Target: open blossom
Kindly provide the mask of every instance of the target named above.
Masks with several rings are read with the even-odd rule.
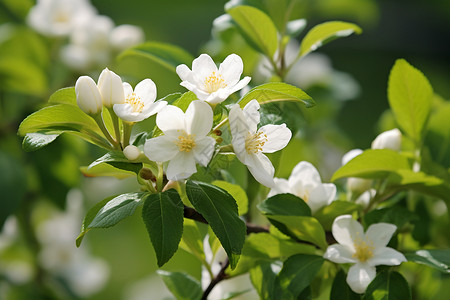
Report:
[[[193,60],[192,67],[192,71],[185,65],[180,65],[175,69],[182,81],[181,85],[185,87],[189,90],[195,93],[198,99],[214,104],[220,103],[227,99],[229,95],[243,88],[249,83],[250,79],[248,76],[240,80],[241,75],[243,71],[243,63],[241,58],[237,54],[232,54],[225,58],[218,68],[210,56],[206,54],[202,54],[197,58]]]
[[[336,186],[331,183],[322,183],[320,175],[315,167],[310,162],[302,161],[295,166],[288,180],[279,178],[274,178],[275,184],[268,196],[271,196],[282,193],[291,193],[303,199],[308,205],[313,213],[320,209],[322,207],[328,205],[335,200],[336,192]]]
[[[401,139],[402,135],[399,129],[396,128],[394,129],[383,132],[376,137],[372,143],[371,148],[374,149],[390,149],[395,151],[399,151],[401,148]]]
[[[282,149],[288,144],[292,135],[291,131],[287,128],[285,124],[279,125],[265,125],[258,129],[257,126],[260,123],[259,104],[256,100],[251,100],[242,110],[237,103],[231,109],[229,115],[229,120],[232,137],[232,142],[235,154],[240,161],[247,166],[255,179],[262,184],[268,187],[273,187],[275,183],[273,179],[274,173],[274,168],[269,158],[262,153],[272,153]]]
[[[73,29],[81,24],[86,24],[90,17],[96,15],[96,9],[92,6],[88,0],[38,0],[36,5],[31,8],[27,18],[28,24],[34,29],[42,34],[49,36],[68,36],[73,30]]]
[[[332,226],[332,232],[334,237],[339,244],[330,245],[327,249],[324,258],[336,263],[350,263],[355,264],[350,267],[346,280],[352,290],[357,293],[364,293],[371,281],[376,277],[376,265],[398,265],[406,261],[405,256],[401,253],[392,248],[386,246],[397,228],[395,225],[386,223],[371,224],[365,233],[361,224],[353,219],[351,215],[343,215],[335,219]]]
[[[212,156],[214,150],[215,140],[211,137],[206,136],[211,130],[213,122],[213,113],[211,107],[206,103],[200,100],[196,100],[190,104],[185,113],[180,108],[171,105],[167,106],[157,115],[156,124],[160,128],[164,135],[147,140],[144,147],[144,153],[150,160],[158,162],[164,162],[169,161],[166,170],[167,179],[175,181],[185,179],[196,172],[196,161],[203,166],[207,166]]]
[[[129,83],[123,82],[123,89],[125,97],[123,104],[114,104],[113,109],[117,116],[123,120],[129,122],[139,122],[159,112],[167,105],[166,101],[155,101],[157,92],[155,83],[150,79],[145,79],[137,84],[134,90]]]

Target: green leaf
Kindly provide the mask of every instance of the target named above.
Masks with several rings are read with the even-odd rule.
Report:
[[[196,222],[192,220],[186,218],[184,221],[183,232],[182,239],[179,245],[179,247],[192,254],[197,257],[201,261],[205,261],[205,256],[203,248],[203,237],[200,231]]]
[[[413,212],[417,215],[417,219],[413,222],[414,228],[411,234],[414,240],[418,241],[420,246],[423,246],[431,242],[431,232],[432,224],[434,223],[431,216],[428,208],[426,204],[425,199],[422,198],[417,201]]]
[[[355,211],[361,207],[359,205],[352,202],[347,201],[335,200],[331,204],[324,207],[315,213],[315,217],[324,228],[324,229],[329,231],[335,218],[341,215],[350,214]]]
[[[336,276],[333,282],[330,295],[330,300],[357,300],[361,299],[360,295],[352,291],[346,281],[346,274],[341,269],[336,275]]]
[[[401,127],[413,140],[418,145],[422,139],[422,133],[430,112],[433,93],[432,87],[425,76],[417,69],[412,66],[403,59],[398,59],[392,69],[389,77],[388,88],[388,97],[390,106],[398,123]]]
[[[185,112],[186,112],[187,108],[189,107],[190,103],[198,99],[198,97],[191,91],[190,91],[183,94],[176,100],[171,104],[178,107]]]
[[[108,164],[114,167],[122,170],[134,172],[134,173],[139,174],[139,172],[142,168],[142,163],[133,163],[128,160],[124,155],[122,151],[111,151],[96,160],[88,166],[88,170],[94,167],[104,163]]]
[[[31,133],[51,131],[53,134],[62,133],[66,131],[75,133],[87,141],[108,149],[109,144],[103,137],[102,133],[93,119],[86,114],[77,107],[66,104],[59,104],[52,106],[46,107],[32,114],[22,121],[19,127],[19,134],[22,136]]]
[[[170,272],[162,270],[158,270],[157,273],[163,280],[170,292],[175,296],[177,300],[200,300],[202,296],[203,292],[200,283],[195,279],[187,274],[179,272]]]
[[[260,233],[256,234],[251,234],[246,238],[241,257],[238,266],[229,275],[236,276],[248,272],[247,271],[263,261],[271,262],[277,260],[284,260],[292,255],[301,253],[306,254],[315,254],[317,250],[315,246],[300,243],[285,239],[281,239],[269,233]]]
[[[382,223],[382,222],[396,225],[399,230],[407,223],[417,220],[418,216],[407,209],[403,207],[399,206],[390,207],[374,210],[371,211],[364,216],[364,223],[366,227],[370,226],[371,224]]]
[[[81,228],[80,233],[76,240],[76,246],[79,247],[85,235],[91,228],[88,228],[100,210],[101,209],[111,200],[117,196],[111,196],[99,202],[92,207],[87,213],[83,220]]]
[[[311,210],[307,204],[300,198],[292,194],[277,194],[265,200],[257,205],[258,209],[266,215],[274,215],[297,216],[311,216]]]
[[[337,21],[330,21],[317,25],[310,30],[302,40],[300,48],[299,57],[304,56],[311,52],[316,50],[320,47],[329,42],[335,39],[342,37],[346,37],[354,33],[359,34],[363,31],[360,27],[354,24],[345,22]]]
[[[222,189],[218,187],[208,184],[189,180],[186,185],[186,190],[189,200],[197,211],[205,218],[220,241],[228,256],[232,270],[236,267],[245,240],[246,230],[246,224],[239,218],[237,205],[232,196]]]
[[[396,272],[389,272],[385,271],[378,274],[375,278],[369,285],[363,297],[363,300],[379,300],[383,299],[394,300],[406,300],[411,299],[411,291],[408,283],[405,279],[400,273]]]
[[[30,133],[26,134],[24,138],[22,143],[22,147],[24,151],[29,152],[34,151],[40,149],[49,144],[53,142],[61,133],[53,134],[49,133],[46,131],[41,131],[43,132]]]
[[[418,250],[414,252],[404,253],[405,256],[408,261],[412,261],[416,263],[423,264],[438,270],[444,273],[450,273],[450,250]]]
[[[446,168],[450,168],[450,122],[448,121],[450,118],[450,102],[445,102],[445,104],[440,105],[433,113],[430,117],[427,130],[425,142],[429,149],[432,157],[434,161],[441,164]]]
[[[243,35],[252,47],[272,59],[278,47],[278,34],[275,26],[270,17],[260,10],[254,7],[242,5],[227,10],[227,12],[237,24]]]
[[[149,194],[145,193],[127,193],[116,197],[106,203],[98,212],[92,221],[87,228],[105,228],[110,227],[115,225],[119,222],[127,217],[132,215],[135,211],[138,206],[142,205],[142,199]]]
[[[395,171],[403,169],[410,169],[409,163],[406,157],[393,150],[387,149],[369,149],[354,158],[335,172],[332,177],[331,181],[346,177],[380,178],[382,178]]]
[[[160,267],[168,261],[178,249],[178,245],[181,239],[183,230],[183,224],[184,206],[178,194],[175,190],[169,190],[162,193],[148,195],[145,199],[142,212],[142,216],[148,232],[157,257],[158,265]]]
[[[49,104],[55,104],[53,105],[60,104],[65,104],[74,106],[78,107],[77,101],[76,98],[75,88],[73,87],[66,87],[68,88],[63,88],[58,90],[51,95],[48,101]]]
[[[246,192],[238,185],[234,184],[224,181],[217,180],[212,182],[212,184],[219,187],[226,191],[235,199],[238,206],[238,212],[240,216],[246,214],[248,211],[248,200]]]
[[[146,43],[130,48],[126,50],[119,55],[118,60],[122,60],[125,58],[132,56],[140,56],[160,65],[169,70],[175,72],[178,65],[183,64],[187,64],[191,63],[194,58],[187,52],[183,49],[174,45],[167,44],[156,42],[146,42]]]
[[[260,85],[255,87],[245,94],[238,102],[242,109],[246,104],[255,98],[261,105],[263,104],[275,102],[288,101],[301,102],[307,107],[311,107],[315,105],[315,103],[313,99],[301,89],[291,85],[285,83],[277,82],[273,82]]]
[[[324,260],[321,256],[302,254],[298,254],[290,257],[283,263],[283,267],[277,276],[281,289],[285,290],[289,290],[292,295],[297,299],[304,289],[309,286],[323,264]],[[276,296],[280,294],[275,289],[275,294]],[[284,299],[279,297],[275,297],[275,299]]]
[[[258,294],[262,300],[270,300],[274,299],[274,290],[276,275],[276,273],[272,270],[271,263],[265,262],[255,267],[250,270],[250,278],[253,285]]]
[[[129,171],[117,168],[111,165],[107,164],[100,164],[93,167],[89,168],[86,166],[80,167],[80,170],[85,177],[99,177],[103,176],[110,177],[114,177],[118,179],[122,179],[136,176],[136,173]]]
[[[268,215],[268,220],[282,232],[296,239],[304,241],[310,242],[318,246],[324,250],[329,246],[326,241],[324,229],[316,219],[312,217],[304,216],[292,216]]]

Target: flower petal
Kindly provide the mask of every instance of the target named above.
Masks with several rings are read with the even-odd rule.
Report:
[[[246,118],[246,121],[248,125],[251,132],[256,132],[257,130],[257,126],[260,122],[260,114],[259,112],[260,106],[257,100],[255,98],[248,103],[247,103],[243,109],[243,113]]]
[[[385,247],[388,243],[397,229],[395,225],[387,223],[378,223],[370,225],[366,232],[366,238],[372,241],[374,245],[376,248],[381,247]]]
[[[138,122],[143,120],[145,118],[139,112],[135,112],[134,113],[133,108],[130,104],[127,103],[123,104],[114,104],[113,109],[116,115],[121,119],[128,122]]]
[[[320,184],[315,187],[309,191],[309,195],[307,199],[307,204],[311,209],[312,213],[314,213],[324,206],[328,205],[334,200],[336,193],[336,186],[333,184]]]
[[[320,175],[315,167],[310,163],[306,161],[300,161],[294,168],[289,178],[289,182],[292,187],[299,185],[312,188],[319,184],[321,184],[321,180]]]
[[[262,127],[257,132],[263,132],[267,136],[267,140],[262,147],[262,152],[267,153],[272,153],[282,149],[288,144],[292,136],[291,131],[287,128],[285,124],[275,125],[270,124]]]
[[[240,139],[242,135],[245,142],[245,136],[249,133],[251,129],[249,124],[248,119],[244,114],[242,110],[238,104],[234,104],[230,110],[228,118],[229,118],[230,129],[233,139],[238,138]],[[254,132],[256,131],[251,131]]]
[[[196,166],[194,156],[192,152],[179,152],[174,158],[170,160],[166,172],[167,178],[170,180],[176,181],[188,178],[190,176],[196,172]]]
[[[271,190],[270,191],[267,197],[270,197],[279,194],[287,193],[291,193],[291,190],[287,179],[281,178],[275,178],[273,179],[275,184]]]
[[[107,107],[111,107],[115,104],[119,104],[124,103],[125,99],[122,81],[120,77],[115,73],[107,68],[105,68],[101,73],[98,80],[98,86],[100,93],[102,97],[103,104]]]
[[[133,93],[133,89],[131,85],[127,82],[123,82],[123,86],[124,94],[125,98],[127,98]]]
[[[371,266],[384,265],[399,265],[403,262],[407,261],[404,255],[398,251],[392,248],[388,247],[384,247],[380,248],[376,248],[374,252],[374,256],[366,262]]]
[[[185,125],[185,115],[181,109],[177,107],[172,105],[168,105],[163,109],[159,112],[156,118],[156,123],[159,128],[164,132],[169,131],[186,130]]]
[[[189,79],[191,76],[192,71],[189,69],[187,65],[183,64],[176,66],[176,72],[178,76],[179,76],[182,81],[190,81]]]
[[[158,162],[164,162],[172,159],[178,154],[179,150],[178,146],[176,144],[176,140],[172,137],[164,135],[158,137],[152,138],[146,141],[144,147],[144,153],[150,160]]]
[[[243,71],[243,62],[241,58],[237,55],[235,54],[229,54],[225,59],[220,65],[219,68],[219,72],[223,77],[227,86],[233,86],[238,82]]]
[[[357,263],[358,261],[353,256],[354,252],[349,247],[342,245],[338,244],[334,244],[330,246],[329,246],[323,256],[324,258],[336,263]]]
[[[144,108],[144,109],[142,112],[142,114],[146,115],[145,119],[146,118],[159,112],[167,106],[167,101],[164,101],[160,100],[151,104]]]
[[[186,133],[194,135],[197,137],[203,137],[207,135],[211,131],[213,122],[213,112],[210,105],[203,101],[199,100],[194,100],[196,101],[191,102],[189,106],[186,111],[185,115]]]
[[[343,215],[336,218],[333,223],[332,228],[332,232],[334,237],[338,243],[342,244],[354,249],[354,241],[356,237],[363,238],[364,236],[364,231],[362,226],[360,223],[353,219],[351,215]]]
[[[349,151],[342,157],[341,164],[344,165],[346,164],[355,157],[359,155],[363,152],[361,149],[353,149]]]
[[[355,292],[361,294],[365,292],[368,286],[376,276],[376,271],[375,267],[372,267],[367,264],[362,264],[358,263],[349,268],[347,278],[347,282],[351,289]]]
[[[251,79],[251,77],[247,76],[246,76],[236,84],[233,86],[229,88],[229,93],[231,94],[239,90],[240,90],[246,86],[247,86]]]
[[[211,137],[206,137],[199,139],[195,140],[196,145],[194,149],[193,149],[195,160],[201,165],[205,167],[208,165],[214,152],[215,139]]]
[[[155,83],[150,79],[144,79],[144,80],[138,83],[135,88],[135,94],[143,101],[145,106],[152,104],[155,101],[157,93],[157,89]]]
[[[194,59],[193,63],[192,64],[192,72],[196,74],[196,76],[202,80],[210,76],[214,72],[218,72],[217,67],[216,65],[210,56],[206,54],[201,54],[198,58]]]
[[[256,154],[251,154],[246,156],[246,160],[245,164],[246,164],[249,170],[255,179],[264,186],[272,188],[275,184],[273,178],[275,170],[269,158],[260,152]]]

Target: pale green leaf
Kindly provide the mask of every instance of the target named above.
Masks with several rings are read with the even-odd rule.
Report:
[[[246,192],[238,185],[234,184],[224,181],[217,180],[212,182],[212,184],[221,188],[228,192],[231,196],[235,199],[238,206],[238,211],[240,216],[246,214],[248,211],[248,198]]]
[[[53,105],[60,104],[65,104],[74,106],[78,107],[77,101],[76,98],[75,88],[73,87],[66,87],[68,88],[63,88],[58,90],[51,95],[48,101],[49,104],[55,104]]]
[[[163,280],[170,292],[175,296],[177,300],[200,300],[202,296],[203,292],[200,283],[195,279],[189,275],[184,273],[178,272],[170,272],[163,270],[158,270],[157,273]]]
[[[53,142],[61,133],[58,133],[54,134],[44,131],[40,132],[32,133],[27,133],[24,138],[22,143],[22,147],[24,151],[28,152],[37,150]]]
[[[324,229],[329,231],[335,218],[341,215],[350,214],[360,208],[360,205],[353,203],[354,202],[335,200],[331,204],[324,207],[315,213],[315,217],[324,228]]]
[[[142,163],[133,163],[128,160],[124,155],[122,151],[111,151],[96,160],[88,166],[88,170],[101,164],[108,164],[114,167],[122,170],[134,172],[134,173],[139,174],[139,172],[142,168]]]
[[[405,256],[408,261],[412,261],[416,263],[423,264],[438,270],[441,272],[449,274],[450,272],[450,250],[443,250],[431,249],[429,250],[418,250],[414,252],[405,253]]]
[[[84,167],[80,167],[80,170],[84,176],[89,177],[100,177],[104,176],[109,177],[114,177],[120,179],[122,179],[136,176],[136,173],[129,171],[117,168],[111,165],[107,164],[100,164],[93,167],[89,168],[85,166]]]

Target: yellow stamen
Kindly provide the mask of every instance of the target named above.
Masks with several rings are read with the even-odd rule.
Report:
[[[181,135],[180,135],[177,140],[176,143],[179,148],[180,151],[185,152],[190,152],[196,145],[194,138],[194,136],[190,135],[185,136]]]
[[[134,113],[135,112],[141,113],[144,107],[144,103],[140,101],[142,99],[133,92],[128,97],[127,96],[125,101],[128,105],[129,103],[132,107]]]
[[[204,82],[205,90],[206,91],[209,93],[211,93],[215,92],[221,88],[223,88],[227,86],[227,85],[221,74],[217,73],[214,70],[210,76],[206,78]]]
[[[359,238],[358,238],[354,240],[355,254],[354,252],[353,257],[358,259],[360,262],[364,262],[373,257],[374,256],[373,252],[375,248],[372,242],[371,241],[367,241],[363,239]]]
[[[249,133],[246,138],[245,141],[245,148],[247,152],[247,153],[251,154],[252,153],[257,153],[261,151],[264,144],[268,141],[267,136],[267,135],[262,132],[258,132],[253,134]]]

